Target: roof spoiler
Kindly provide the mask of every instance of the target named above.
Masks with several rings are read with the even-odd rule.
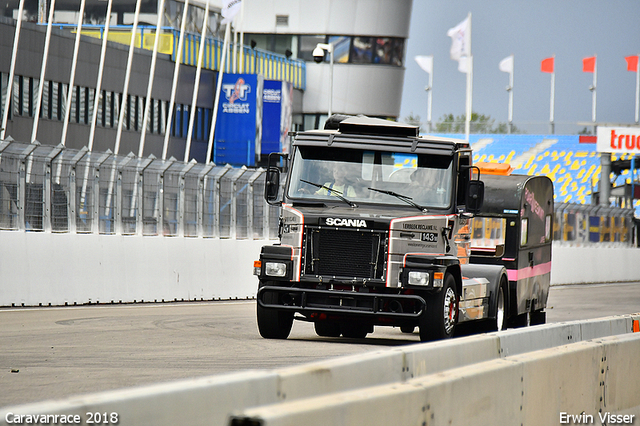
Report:
[[[362,115],[355,116],[335,114],[328,118],[324,127],[325,130],[337,130],[342,133],[363,134],[382,136],[408,137],[419,138],[419,127],[405,124],[383,119],[369,117]]]

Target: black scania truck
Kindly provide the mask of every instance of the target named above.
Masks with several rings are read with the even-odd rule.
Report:
[[[323,129],[292,134],[291,155],[271,154],[266,175],[265,196],[269,204],[280,205],[279,243],[262,247],[259,261],[254,262],[254,274],[258,275],[257,321],[260,334],[266,338],[287,339],[294,319],[313,322],[318,336],[364,338],[376,326],[396,326],[408,334],[418,327],[421,341],[452,337],[459,322],[480,321],[492,330],[544,322],[550,275],[553,192],[551,181],[547,177],[485,175],[472,162],[472,151],[467,141],[436,137],[420,137],[418,127],[367,117],[332,116]]]

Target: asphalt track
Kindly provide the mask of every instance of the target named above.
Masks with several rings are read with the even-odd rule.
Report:
[[[296,321],[289,339],[284,341],[265,340],[260,337],[255,324],[255,301],[90,306],[51,308],[0,308],[0,407],[94,392],[249,369],[267,369],[419,342],[418,334],[402,334],[399,329],[379,327],[365,339],[321,338],[316,335],[311,324]],[[640,283],[552,287],[548,303],[547,318],[548,323],[585,319],[640,312]]]

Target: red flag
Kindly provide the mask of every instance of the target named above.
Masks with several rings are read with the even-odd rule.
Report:
[[[554,57],[550,57],[543,60],[542,59],[541,66],[541,72],[549,73],[553,73],[554,71]]]
[[[625,59],[627,63],[627,69],[628,71],[637,72],[638,70],[638,65],[639,57],[640,56],[636,55],[635,56],[631,56],[625,57]]]
[[[583,72],[595,73],[596,60],[596,56],[592,56],[594,57],[588,57],[583,59]]]

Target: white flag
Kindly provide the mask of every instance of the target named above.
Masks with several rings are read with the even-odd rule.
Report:
[[[415,60],[421,68],[422,69],[426,72],[430,74],[432,74],[433,70],[433,56],[431,55],[427,56],[421,55],[414,57]]]
[[[511,55],[507,57],[500,61],[499,65],[499,69],[500,71],[509,73],[513,73],[514,69],[514,55]]]
[[[459,62],[458,70],[465,73],[468,72],[468,66],[467,59],[470,55],[470,19],[468,17],[455,27],[448,30],[447,35],[452,38],[452,43],[450,51],[450,58]]]
[[[222,24],[226,24],[231,22],[235,16],[239,11],[241,6],[242,0],[223,0],[222,3],[223,7],[221,13],[223,17]]]

